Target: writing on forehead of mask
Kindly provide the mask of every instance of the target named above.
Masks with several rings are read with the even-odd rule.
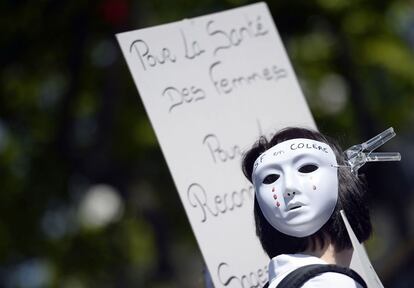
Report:
[[[281,154],[284,154],[284,151],[282,150],[280,150],[275,152],[274,151],[273,156],[277,156]],[[264,158],[265,158],[266,154],[264,152],[260,157],[260,163],[262,163]]]
[[[255,161],[253,169],[253,171],[255,171],[259,164],[260,163],[262,163],[263,159],[264,158],[266,154],[264,153],[261,155],[260,155],[259,159]]]
[[[263,160],[266,155],[265,153],[263,154],[259,157],[259,161],[256,161],[254,164],[253,171],[255,171],[259,164],[263,162]],[[274,151],[273,156],[277,156],[286,153],[282,150],[280,150],[275,152]]]
[[[263,159],[266,155],[264,152],[260,157],[259,160],[260,158],[260,163],[262,163]]]
[[[327,147],[323,147],[314,143],[310,144],[311,143],[305,143],[299,142],[301,143],[295,143],[291,144],[290,148],[291,150],[304,149],[313,149],[325,152],[326,153],[328,153]]]
[[[284,151],[280,150],[275,152],[274,151],[273,156],[277,156],[281,154],[284,154]]]

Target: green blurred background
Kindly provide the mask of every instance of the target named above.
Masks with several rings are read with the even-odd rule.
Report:
[[[0,2],[1,45],[0,110],[0,287],[203,287],[203,261],[157,142],[115,38],[116,33],[198,16],[251,3],[243,0],[164,0],[40,1],[4,0]],[[376,269],[386,287],[414,287],[414,183],[413,129],[414,117],[414,2],[406,0],[344,0],[288,1],[267,1],[303,90],[320,130],[340,140],[345,147],[364,141],[393,125],[398,135],[383,150],[402,152],[402,162],[367,165],[362,169],[368,180],[375,234],[367,244],[368,251]]]

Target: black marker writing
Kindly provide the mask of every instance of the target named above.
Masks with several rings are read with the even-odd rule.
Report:
[[[232,146],[231,148],[227,150],[223,149],[219,140],[217,136],[213,134],[209,134],[205,136],[203,140],[203,144],[207,145],[208,148],[210,153],[213,160],[213,162],[217,163],[218,161],[223,162],[225,162],[229,160],[233,160],[236,156],[241,156],[242,154],[240,147],[236,145]]]
[[[231,271],[230,265],[225,262],[221,262],[217,268],[217,275],[220,282],[223,286],[228,286],[231,284],[233,285],[230,287],[253,288],[258,288],[263,286],[267,281],[268,267],[267,265],[262,268],[257,269],[257,271],[252,271],[247,273],[243,275],[234,275],[234,272]]]
[[[290,147],[291,150],[304,149],[314,149],[328,153],[327,148],[328,147],[323,147],[319,145],[312,143],[313,144],[305,143],[292,143]]]
[[[285,153],[283,152],[285,151],[280,150],[275,152],[274,151],[273,156],[277,156]]]
[[[223,195],[216,194],[213,198],[208,198],[208,194],[204,188],[200,184],[196,183],[192,183],[187,190],[187,199],[190,205],[194,208],[199,210],[201,214],[200,221],[203,223],[207,221],[209,217],[217,217],[229,211],[232,211],[236,208],[241,208],[246,200],[252,201],[253,197],[253,188],[251,185],[247,188],[244,188],[230,192],[222,194]]]
[[[213,54],[215,57],[218,51],[227,49],[241,45],[246,39],[253,39],[268,34],[268,30],[264,27],[261,21],[261,17],[259,15],[254,23],[246,18],[247,23],[238,27],[234,27],[227,31],[216,27],[217,26],[214,20],[207,21],[206,28],[207,32],[209,36],[214,36],[216,41],[217,40],[220,44],[213,50]]]
[[[154,67],[159,64],[161,65],[167,63],[167,62],[174,63],[176,62],[176,58],[169,49],[165,47],[161,49],[161,51],[158,56],[154,55],[155,54],[150,53],[150,48],[144,40],[139,39],[132,42],[130,46],[130,53],[134,53],[132,52],[135,51],[141,63],[144,70],[147,70],[148,67]]]
[[[262,163],[264,158],[266,155],[264,152],[260,157],[259,161],[260,159],[260,163]]]
[[[184,48],[185,58],[192,60],[197,57],[205,53],[205,50],[201,48],[198,42],[199,41],[192,40],[194,41],[188,41],[184,32],[180,29],[181,36],[183,41]]]
[[[219,69],[222,63],[221,61],[216,61],[210,65],[209,70],[209,74],[210,80],[216,89],[219,94],[228,94],[234,91],[235,89],[254,84],[260,81],[278,81],[279,79],[287,77],[287,73],[285,69],[279,68],[275,65],[268,67],[263,68],[260,72],[249,72],[244,75],[234,77],[218,76],[220,71]]]
[[[162,96],[167,96],[170,101],[169,112],[170,112],[175,108],[183,104],[188,103],[195,102],[206,98],[206,94],[204,90],[203,89],[192,86],[189,88],[185,87],[181,89],[171,86],[169,86],[162,91]]]

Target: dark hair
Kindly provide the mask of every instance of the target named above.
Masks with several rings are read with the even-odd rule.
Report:
[[[324,246],[328,238],[338,252],[352,247],[348,234],[340,214],[340,209],[344,211],[359,241],[362,242],[368,239],[371,234],[372,228],[370,218],[369,211],[365,197],[365,189],[362,180],[353,174],[348,168],[340,167],[338,170],[339,195],[337,204],[331,217],[319,231],[312,235],[301,238],[286,235],[278,231],[270,225],[263,215],[256,198],[254,201],[254,212],[256,227],[256,233],[266,253],[272,258],[278,255],[287,253],[288,254],[298,253],[308,249],[316,249],[317,245]],[[243,172],[247,179],[252,183],[252,175],[254,162],[262,153],[279,143],[292,139],[299,138],[307,138],[326,143],[331,147],[335,154],[339,166],[345,165],[342,149],[332,140],[318,132],[302,128],[286,128],[275,134],[269,141],[263,136],[255,143],[251,149],[244,154],[242,165]]]

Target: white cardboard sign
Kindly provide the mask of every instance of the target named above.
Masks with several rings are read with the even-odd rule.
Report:
[[[368,288],[384,288],[382,283],[375,271],[370,261],[363,245],[359,241],[356,236],[343,210],[340,211],[340,212],[346,228],[352,244],[354,249],[351,261],[350,267],[354,270],[364,279],[366,283]]]
[[[258,3],[249,6],[159,26],[117,34],[117,38],[158,139],[182,202],[216,288],[223,287],[261,287],[267,280],[267,259],[255,234],[253,214],[253,187],[243,176],[241,170],[241,154],[261,135],[269,136],[277,130],[287,126],[316,128],[268,9],[264,3]]]

